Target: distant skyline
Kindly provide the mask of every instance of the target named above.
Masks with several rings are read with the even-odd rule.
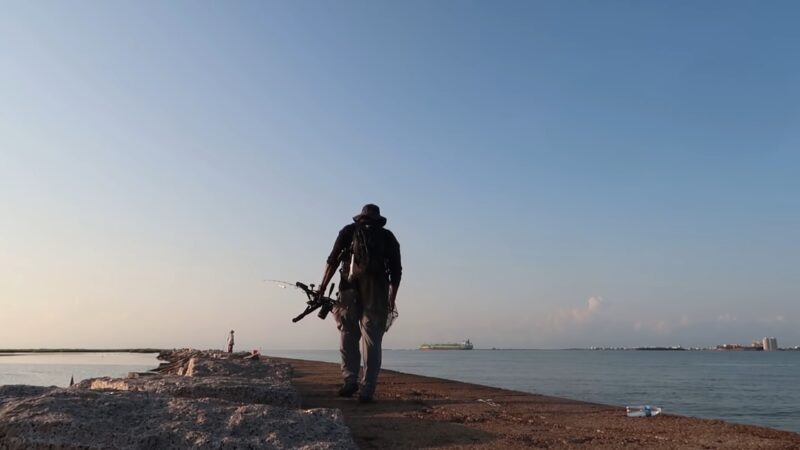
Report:
[[[335,349],[339,342],[333,319],[290,322],[303,308],[304,295],[263,282],[267,278],[317,283],[336,234],[365,203],[378,203],[402,246],[404,278],[398,297],[399,319],[384,341],[386,348],[414,348],[424,342],[472,340],[480,348],[559,348],[601,346],[710,346],[775,336],[782,347],[800,345],[800,67],[798,57],[800,6],[795,2],[376,2],[158,2],[13,2],[0,18],[0,347],[223,347],[228,330],[235,329],[239,349]]]

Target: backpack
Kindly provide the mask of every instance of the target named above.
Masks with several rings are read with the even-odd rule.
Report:
[[[352,283],[365,273],[376,274],[381,274],[386,272],[385,261],[385,242],[384,233],[382,227],[376,225],[357,223],[354,230],[350,251],[350,262],[347,280]]]

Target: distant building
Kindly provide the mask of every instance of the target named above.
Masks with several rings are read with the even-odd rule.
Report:
[[[778,350],[777,339],[774,337],[764,337],[762,340],[763,351],[774,351]]]
[[[734,351],[762,351],[762,346],[760,341],[757,346],[753,345],[749,346],[745,346],[738,344],[731,344],[717,345],[716,348],[717,350]]]

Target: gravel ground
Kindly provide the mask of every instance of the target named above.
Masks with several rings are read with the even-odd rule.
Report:
[[[302,397],[302,406],[306,408],[333,408],[341,410],[358,446],[363,449],[459,448],[478,449],[508,449],[527,448],[554,449],[621,449],[800,449],[800,434],[761,427],[732,424],[716,420],[706,420],[666,414],[648,418],[628,418],[623,407],[594,404],[383,370],[380,376],[376,402],[365,405],[334,395],[341,382],[338,365],[322,362],[282,359],[293,367],[293,384]]]

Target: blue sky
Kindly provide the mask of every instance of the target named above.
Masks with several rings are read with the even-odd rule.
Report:
[[[0,346],[222,346],[226,330],[236,328],[241,346],[257,348],[336,348],[333,321],[288,322],[302,307],[301,296],[261,282],[265,277],[316,282],[337,232],[365,202],[380,204],[403,248],[405,279],[398,298],[401,319],[385,339],[386,347],[409,348],[424,341],[472,339],[481,347],[553,348],[596,345],[711,345],[776,335],[782,345],[800,345],[800,246],[795,231],[800,223],[800,63],[798,57],[800,8],[792,2],[241,2],[235,3],[23,2],[7,5],[0,19],[0,244]]]

